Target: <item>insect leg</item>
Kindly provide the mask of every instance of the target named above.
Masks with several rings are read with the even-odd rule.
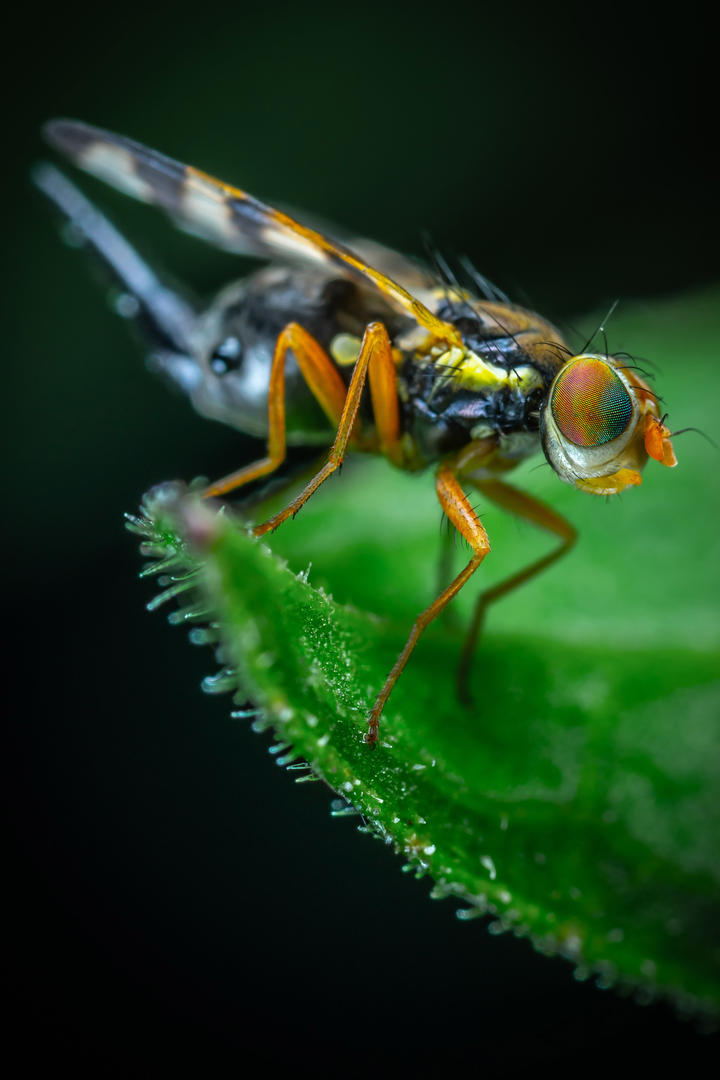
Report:
[[[445,465],[438,470],[436,478],[436,491],[440,504],[453,525],[470,544],[473,551],[472,557],[467,565],[426,610],[417,617],[404,647],[387,677],[371,711],[365,741],[372,744],[378,741],[380,715],[423,630],[445,607],[467,582],[491,549],[487,534],[464,493],[451,466]]]
[[[472,480],[473,486],[501,507],[559,537],[561,542],[554,550],[484,592],[478,597],[463,648],[457,674],[457,690],[459,698],[464,704],[470,704],[469,678],[474,652],[487,609],[490,605],[554,563],[571,549],[577,538],[577,532],[568,521],[540,501],[502,481],[493,479]]]
[[[164,285],[154,272],[109,220],[61,173],[51,165],[43,164],[36,167],[33,173],[33,183],[62,214],[70,228],[73,241],[91,248],[130,297],[127,314],[140,321],[162,359],[161,363],[174,378],[174,369],[167,361],[168,356],[189,357],[193,355],[193,339],[196,323],[196,314],[191,305],[173,290]],[[176,379],[186,389],[181,379]]]
[[[277,337],[271,369],[268,392],[268,441],[266,457],[246,466],[210,485],[203,493],[204,498],[226,494],[245,484],[269,474],[279,467],[286,455],[285,388],[285,363],[288,351],[292,351],[308,386],[333,425],[339,424],[346,398],[346,388],[336,368],[323,348],[309,333],[296,323],[289,323]]]
[[[397,387],[397,375],[388,334],[383,324],[374,322],[367,329],[365,337],[369,341],[368,350],[368,374],[378,449],[396,464],[401,464],[401,426],[399,401]]]
[[[233,504],[233,510],[241,515],[244,519],[249,519],[256,509],[271,499],[276,498],[297,483],[305,483],[313,476],[324,461],[325,452],[315,456],[311,462],[305,462],[293,466],[287,472],[282,474],[277,473],[270,475],[264,483],[252,489],[249,493]]]
[[[351,438],[359,438],[355,429],[358,409],[366,379],[369,372],[373,403],[378,415],[377,426],[380,445],[390,454],[396,453],[399,446],[399,412],[391,347],[385,327],[380,323],[372,323],[366,329],[347,393],[336,370],[332,367],[333,375],[342,386],[343,402],[336,435],[328,460],[301,492],[285,509],[254,529],[255,535],[261,535],[276,528],[289,517],[295,515],[318,488],[343,462]],[[318,387],[307,381],[318,398],[320,391],[327,393],[326,385]],[[388,367],[392,368],[392,383]]]

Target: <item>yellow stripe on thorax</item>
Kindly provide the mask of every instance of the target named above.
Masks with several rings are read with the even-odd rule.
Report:
[[[521,365],[509,371],[504,367],[492,363],[471,351],[460,347],[454,347],[444,351],[437,349],[431,351],[431,356],[436,367],[447,370],[447,374],[441,379],[441,385],[450,381],[459,388],[474,390],[495,389],[505,386],[528,393],[542,385],[541,377],[534,367],[527,365]]]

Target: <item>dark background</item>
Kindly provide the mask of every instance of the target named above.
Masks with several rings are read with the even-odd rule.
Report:
[[[123,132],[273,200],[300,206],[407,251],[421,253],[423,229],[446,254],[465,252],[496,282],[560,322],[620,298],[669,295],[717,280],[717,187],[705,149],[715,141],[706,30],[677,14],[670,25],[615,9],[554,10],[476,5],[396,12],[389,5],[348,8],[269,5],[261,9],[198,7],[193,18],[130,7],[18,17],[5,44],[24,72],[6,92],[6,278],[9,402],[5,417],[6,632],[15,647],[6,680],[14,698],[8,726],[11,916],[8,926],[14,1031],[30,1061],[39,1053],[90,1061],[283,1060],[322,1071],[364,1061],[421,1060],[514,1072],[541,1061],[613,1066],[695,1059],[709,1044],[663,1006],[644,1008],[573,980],[570,965],[536,956],[527,945],[454,920],[451,904],[428,901],[429,884],[407,879],[390,853],[329,816],[330,792],[319,784],[296,788],[266,754],[267,740],[228,718],[230,701],[202,696],[199,679],[216,668],[212,656],[143,610],[152,587],[135,582],[139,556],[120,518],[152,483],[175,476],[220,475],[257,451],[248,441],[201,420],[143,370],[140,351],[96,286],[83,256],[61,245],[53,220],[27,182],[29,164],[45,155],[38,128],[51,115],[69,115]],[[242,263],[171,230],[161,217],[84,178],[80,183],[160,266],[206,297],[241,271]]]

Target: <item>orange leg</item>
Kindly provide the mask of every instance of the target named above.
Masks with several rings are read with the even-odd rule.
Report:
[[[250,494],[243,497],[233,504],[233,511],[244,520],[249,522],[254,510],[264,504],[271,498],[276,498],[292,486],[296,484],[306,483],[319,469],[327,456],[325,450],[310,462],[289,471],[284,475],[272,475],[263,483],[254,488]]]
[[[368,723],[368,731],[365,737],[366,742],[373,744],[378,740],[380,715],[423,630],[444,608],[470,578],[490,550],[490,544],[485,530],[472,508],[461,487],[451,466],[440,466],[436,478],[436,491],[440,504],[453,525],[470,544],[473,550],[473,554],[467,566],[424,612],[417,617],[404,647],[389,674],[374,704]]]
[[[378,448],[394,459],[400,454],[400,423],[395,371],[388,334],[383,324],[377,322],[369,325],[366,329],[339,420],[337,433],[327,461],[296,498],[281,511],[254,529],[256,537],[275,529],[289,517],[294,516],[317,489],[343,462],[353,431],[365,381],[369,378],[375,418]]]
[[[340,375],[325,351],[311,335],[296,323],[289,323],[280,334],[275,345],[268,391],[268,449],[267,456],[211,484],[203,493],[203,498],[222,495],[274,471],[284,461],[286,453],[285,410],[285,362],[288,350],[292,350],[307,384],[333,425],[337,425],[343,412],[346,395],[346,388]]]
[[[553,510],[529,495],[500,480],[472,480],[473,485],[494,502],[509,511],[560,537],[561,543],[556,549],[494,586],[484,591],[478,598],[463,648],[457,674],[457,689],[460,700],[465,704],[470,704],[469,678],[473,655],[482,626],[487,608],[493,603],[554,563],[571,549],[577,538],[577,533],[571,524]]]

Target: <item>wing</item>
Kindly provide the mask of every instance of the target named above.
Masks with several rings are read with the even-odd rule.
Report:
[[[454,326],[439,319],[418,299],[404,287],[343,246],[332,241],[319,232],[300,224],[287,214],[268,206],[246,193],[192,167],[180,163],[129,139],[76,121],[60,119],[49,122],[44,129],[48,141],[82,168],[120,190],[140,200],[160,207],[185,228],[214,243],[234,251],[272,257],[300,258],[325,265],[371,285],[396,309],[412,317],[435,337],[453,344],[461,344],[461,338]]]

